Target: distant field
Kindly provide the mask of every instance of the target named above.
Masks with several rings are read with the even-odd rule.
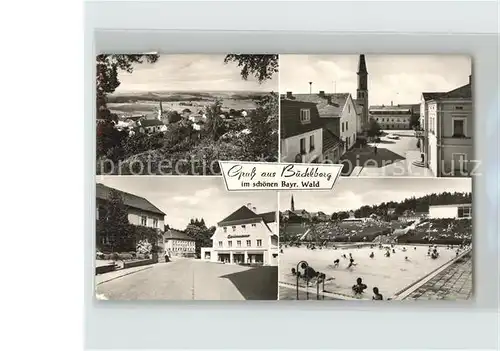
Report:
[[[218,92],[214,93],[206,92],[197,93],[167,92],[152,92],[150,93],[128,93],[114,94],[108,97],[108,108],[115,113],[153,113],[159,106],[159,102],[162,101],[163,110],[175,110],[179,112],[187,108],[194,112],[198,112],[198,110],[204,110],[206,106],[211,104],[218,98],[223,101],[223,109],[227,110],[232,109],[254,109],[257,107],[253,99],[258,98],[266,93],[243,92],[233,93]]]

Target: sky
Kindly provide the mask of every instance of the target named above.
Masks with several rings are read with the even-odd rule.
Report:
[[[161,55],[155,64],[146,63],[134,65],[134,71],[130,74],[121,70],[119,74],[120,86],[116,89],[115,93],[134,92],[167,91],[235,91],[278,92],[278,73],[272,79],[259,84],[253,76],[249,76],[247,82],[241,78],[240,69],[234,61],[224,65],[225,55]]]
[[[394,201],[398,202],[411,197],[421,197],[431,193],[453,192],[471,192],[472,184],[471,178],[371,178],[341,178],[334,185],[333,191],[309,192],[293,192],[295,209],[305,209],[312,212],[322,211],[328,214],[335,212],[344,211],[355,210],[365,205],[375,205],[384,202]],[[283,211],[289,209],[292,192],[280,192],[280,210]]]
[[[471,60],[470,56],[452,55],[365,55],[368,74],[369,105],[390,105],[392,100],[394,104],[414,104],[420,102],[422,92],[446,92],[467,84],[471,73]],[[358,61],[360,55],[280,55],[280,93],[291,91],[297,93],[309,93],[309,82],[312,81],[312,91],[316,93],[323,89],[326,93],[336,92],[341,93],[350,93],[356,99]]]
[[[223,219],[242,206],[251,203],[258,213],[277,211],[277,196],[275,192],[228,192],[225,187],[223,177],[163,176],[146,177],[130,176],[97,176],[96,181],[110,187],[143,197],[165,213],[165,223],[176,229],[184,230],[191,218],[204,218],[206,225],[210,227]]]

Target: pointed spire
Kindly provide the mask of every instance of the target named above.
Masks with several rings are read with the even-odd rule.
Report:
[[[365,56],[366,55],[362,54],[359,56],[358,69],[358,74],[367,74],[367,70],[366,65]]]
[[[295,211],[294,200],[293,196],[292,194],[291,201],[291,211]]]

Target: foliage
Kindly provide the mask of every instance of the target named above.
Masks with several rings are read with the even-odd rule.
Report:
[[[201,220],[195,219],[191,219],[190,223],[186,226],[185,232],[188,236],[195,240],[195,251],[198,257],[201,253],[201,247],[212,247],[211,241],[211,237],[215,231],[215,227],[207,228],[203,217]]]
[[[370,206],[362,206],[354,212],[356,218],[361,218],[370,216],[372,213],[384,218],[387,218],[389,208],[390,209],[394,209],[394,217],[402,215],[405,211],[420,212],[428,212],[430,205],[459,204],[472,203],[472,198],[471,193],[464,193],[456,192],[452,193],[448,192],[444,192],[439,194],[432,194],[417,198],[412,197],[400,202],[385,202],[378,205]]]
[[[102,238],[107,238],[110,244],[106,249],[108,249],[112,252],[119,251],[129,251],[134,249],[134,232],[128,221],[128,212],[119,192],[113,189],[110,193],[106,202],[102,208],[104,214],[98,222],[96,233],[96,241],[99,246],[102,241]]]
[[[260,83],[272,78],[273,75],[278,72],[278,68],[279,64],[278,55],[242,55],[230,54],[225,57],[224,63],[235,62],[241,69],[240,73],[243,79],[247,80],[250,75],[253,75],[258,81]]]
[[[222,111],[222,102],[219,98],[213,104],[206,107],[207,124],[206,127],[205,132],[213,141],[217,141],[226,131],[225,125],[221,117]]]
[[[373,138],[378,137],[382,135],[382,131],[380,126],[376,120],[372,118],[369,121],[368,127],[367,130],[367,136],[371,138]]]

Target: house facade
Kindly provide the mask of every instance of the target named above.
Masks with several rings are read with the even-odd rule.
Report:
[[[242,206],[217,224],[217,228],[212,237],[212,247],[208,248],[201,248],[201,258],[208,261],[235,264],[241,264],[278,266],[278,242],[276,212],[257,213],[255,208],[248,204],[246,206]]]
[[[165,213],[159,209],[146,199],[145,198],[116,189],[111,188],[97,182],[96,187],[96,220],[105,220],[106,216],[106,207],[109,200],[109,196],[112,191],[116,190],[121,197],[125,206],[126,205],[128,221],[131,224],[156,229],[160,234],[163,230]],[[98,244],[109,245],[112,239],[103,237]]]
[[[472,78],[470,75],[468,84],[446,93],[422,93],[420,121],[424,128],[421,137],[421,151],[424,155],[425,165],[432,171],[435,176],[468,176],[475,166],[473,152],[473,116],[472,93]]]
[[[429,219],[468,219],[472,218],[472,204],[451,204],[447,205],[433,205],[429,206]]]
[[[163,246],[164,250],[170,257],[174,256],[187,257],[195,257],[196,253],[195,248],[195,240],[187,235],[187,234],[181,231],[169,228],[163,234]]]
[[[281,162],[313,163],[322,161],[323,157],[323,129],[316,104],[311,102],[305,102],[286,99],[281,99],[280,116],[281,114]]]

